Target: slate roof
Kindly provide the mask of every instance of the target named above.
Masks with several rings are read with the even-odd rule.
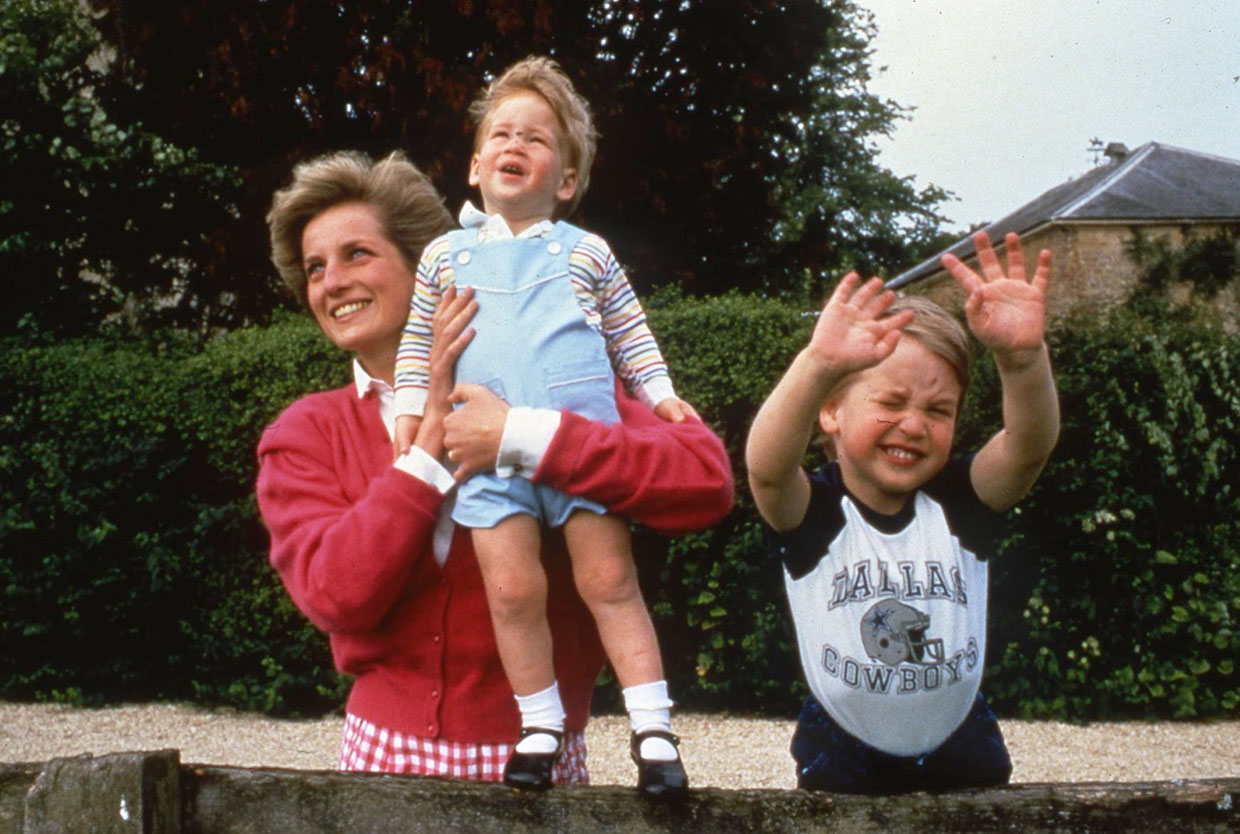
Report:
[[[1097,166],[1084,175],[1049,190],[1017,210],[983,227],[993,242],[1000,242],[1009,231],[1025,235],[1051,223],[1141,222],[1225,219],[1240,220],[1240,162],[1150,141],[1109,164]],[[938,254],[886,282],[891,289],[904,286],[941,270]],[[965,260],[975,254],[970,234],[946,250]]]

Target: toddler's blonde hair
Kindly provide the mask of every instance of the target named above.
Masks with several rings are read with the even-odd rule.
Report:
[[[589,104],[577,91],[568,76],[552,58],[531,55],[511,66],[477,96],[470,106],[469,113],[475,128],[474,151],[478,150],[485,137],[493,111],[504,99],[518,92],[531,91],[545,99],[555,115],[561,130],[559,145],[565,167],[576,169],[577,185],[573,197],[557,206],[553,216],[556,220],[569,216],[574,211],[588,187],[598,138]]]

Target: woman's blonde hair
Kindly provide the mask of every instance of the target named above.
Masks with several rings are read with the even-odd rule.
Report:
[[[453,226],[441,196],[427,177],[398,151],[377,162],[361,152],[343,151],[324,155],[295,166],[291,184],[276,192],[266,219],[270,232],[272,260],[281,278],[302,305],[307,306],[307,280],[303,266],[302,235],[306,225],[321,213],[340,204],[357,202],[368,205],[376,212],[388,240],[399,249],[411,273],[415,272],[424,246]]]
[[[577,186],[572,198],[557,206],[553,217],[557,219],[569,216],[576,208],[589,185],[590,173],[596,150],[598,136],[588,102],[578,93],[569,77],[553,59],[540,56],[530,56],[512,65],[477,96],[470,106],[469,113],[475,128],[474,151],[478,150],[485,136],[493,110],[506,98],[521,91],[532,91],[545,99],[553,112],[561,129],[560,145],[565,156],[564,165],[576,170]]]

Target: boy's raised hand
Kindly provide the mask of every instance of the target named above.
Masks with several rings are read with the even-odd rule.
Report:
[[[894,351],[902,330],[913,318],[913,312],[909,309],[887,317],[881,316],[895,300],[895,293],[884,289],[881,279],[872,278],[857,288],[859,277],[854,271],[841,279],[820,315],[806,350],[810,357],[833,375],[841,376],[876,365]]]
[[[981,343],[994,353],[1008,355],[1041,349],[1045,333],[1045,296],[1050,274],[1051,252],[1043,248],[1039,254],[1036,270],[1031,280],[1027,279],[1024,259],[1019,236],[1013,232],[1006,235],[1007,269],[1006,276],[985,232],[978,232],[973,238],[981,271],[980,275],[950,253],[942,255],[941,262],[968,296],[964,306],[969,327]]]

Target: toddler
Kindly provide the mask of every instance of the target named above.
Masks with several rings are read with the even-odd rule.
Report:
[[[667,421],[697,418],[692,408],[675,396],[666,366],[631,287],[604,240],[565,222],[587,187],[596,139],[589,107],[560,68],[548,58],[531,57],[507,69],[470,107],[477,128],[468,181],[481,192],[483,211],[467,204],[460,215],[463,228],[429,243],[418,267],[418,282],[396,363],[397,453],[411,442],[424,401],[432,317],[441,294],[450,286],[472,287],[478,304],[472,341],[457,362],[457,380],[484,384],[513,406],[572,411],[605,422],[617,421],[614,367],[627,386]],[[651,796],[682,796],[688,783],[669,724],[669,701],[656,636],[638,586],[627,520],[608,515],[600,505],[534,484],[520,476],[520,466],[497,466],[496,472],[476,475],[461,483],[451,518],[470,529],[485,585],[500,657],[522,714],[522,736],[506,766],[503,780],[516,787],[545,789],[562,746],[564,716],[554,672],[551,635],[546,618],[546,577],[540,561],[541,526],[562,527],[579,593],[593,615],[604,648],[622,688],[632,727],[631,751],[639,770],[639,789]]]

